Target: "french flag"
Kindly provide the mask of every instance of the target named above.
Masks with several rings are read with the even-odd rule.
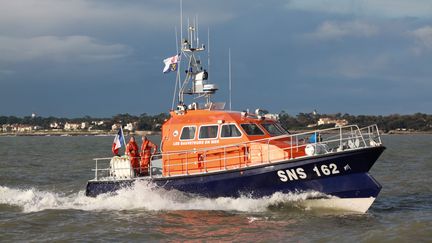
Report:
[[[125,143],[125,142],[123,134],[122,128],[120,128],[114,139],[112,147],[112,151],[115,155],[119,156],[118,155],[119,148],[121,148],[123,143],[124,145]]]

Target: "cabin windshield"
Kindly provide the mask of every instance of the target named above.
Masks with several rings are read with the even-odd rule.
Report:
[[[252,123],[249,123],[245,124],[241,124],[241,126],[247,135],[264,135],[264,133],[258,125]]]
[[[283,135],[288,133],[281,127],[277,125],[279,124],[273,123],[265,123],[261,124],[268,133],[272,136],[278,136]]]

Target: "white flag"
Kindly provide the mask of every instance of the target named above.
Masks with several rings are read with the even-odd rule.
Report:
[[[163,68],[163,73],[167,73],[171,71],[176,71],[177,69],[177,64],[179,61],[179,59],[180,55],[177,55],[170,57],[163,60],[163,61],[165,65],[164,70]]]

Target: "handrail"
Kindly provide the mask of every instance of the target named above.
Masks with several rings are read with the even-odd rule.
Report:
[[[343,128],[348,128],[353,127],[357,128],[358,131],[372,127],[376,127],[377,134],[380,141],[379,141],[381,144],[381,140],[380,136],[379,131],[376,126],[378,125],[374,124],[360,129],[357,125],[351,125],[343,126],[335,128],[331,128],[316,130],[305,132],[293,134],[288,134],[282,135],[266,138],[254,140],[252,140],[240,143],[228,145],[216,146],[205,148],[194,149],[193,151],[196,152],[219,149],[236,146],[244,145],[246,144],[259,142],[266,141],[280,140],[286,138],[298,137],[301,136],[316,133],[322,133],[327,131],[338,130],[342,131]],[[173,151],[162,153],[158,152],[151,156],[158,156],[186,153],[191,152],[191,150],[175,150],[177,151]],[[108,157],[110,158],[94,158],[93,160],[111,159],[113,157]],[[360,133],[363,141],[365,140],[364,139],[361,132]],[[338,137],[341,137],[340,133]],[[298,141],[296,141],[296,144],[298,144]],[[370,133],[369,131],[368,134]]]
[[[378,127],[374,124],[360,129],[357,125],[351,125],[325,129],[309,131],[295,134],[288,134],[249,141],[234,144],[189,150],[181,150],[155,154],[150,156],[149,173],[150,178],[154,176],[152,169],[156,168],[153,163],[153,159],[161,157],[165,160],[163,166],[166,170],[166,177],[174,176],[205,173],[236,168],[247,167],[251,163],[254,165],[266,163],[274,163],[283,160],[289,160],[309,155],[305,155],[305,149],[308,144],[315,146],[324,146],[325,150],[324,153],[335,153],[344,150],[352,150],[381,145],[381,139]],[[252,144],[261,144],[267,148],[266,154],[267,158],[258,152],[259,157],[250,150]],[[103,169],[98,165],[98,161],[107,160],[111,160],[111,158],[95,158],[96,165],[94,170],[95,172],[95,180],[99,179],[98,171],[114,170],[123,168],[113,168]],[[308,142],[309,136],[314,134],[317,138],[318,133],[325,136],[322,141]],[[271,146],[273,141],[280,141],[289,144],[289,146]],[[238,165],[226,162],[230,160],[238,160]],[[178,162],[172,159],[173,155],[180,156]],[[244,152],[237,155],[231,153],[234,151],[243,151],[244,148]],[[180,171],[175,169],[176,166],[185,166]],[[129,156],[125,156],[121,157],[131,160]],[[219,164],[211,164],[211,162],[219,162]],[[220,154],[219,158],[213,155]],[[280,151],[284,153],[272,153]],[[194,164],[199,166],[194,168]],[[254,157],[254,163],[251,162]]]
[[[331,128],[316,130],[305,132],[293,134],[288,134],[271,137],[253,140],[248,141],[234,144],[228,145],[215,146],[207,148],[203,148],[195,149],[194,151],[198,152],[211,149],[220,149],[224,147],[237,146],[245,144],[252,143],[260,142],[270,140],[276,140],[298,136],[301,136],[314,133],[315,132],[322,133],[328,131],[334,130],[338,130],[341,128],[345,128],[354,127],[360,130],[358,126],[356,125],[346,125],[348,126],[344,126],[335,128]],[[159,154],[173,154],[185,152],[190,152],[190,150],[175,150],[177,151],[173,151],[162,153]]]
[[[188,161],[187,158],[189,157],[186,157],[186,163],[180,163],[165,165],[168,166],[175,166],[192,164],[196,162],[198,162],[198,160],[196,161]],[[269,155],[271,151],[282,150],[292,149],[292,146],[288,148],[281,148],[270,150],[269,148],[268,153]],[[359,136],[353,136],[355,137],[347,138],[343,138],[342,141],[345,141],[350,140],[354,138],[362,138]],[[325,141],[328,143],[333,142],[337,142],[341,141],[338,139],[340,138],[333,140],[329,140]],[[228,157],[224,156],[224,160],[226,160],[228,158],[240,158],[244,156],[240,156]],[[206,162],[218,161],[221,159],[210,159],[208,160],[203,160]],[[297,147],[306,146],[303,144],[299,145],[301,146],[294,146]],[[323,144],[321,143],[313,143],[316,144]],[[265,161],[261,161],[262,164]],[[345,150],[349,150],[348,148]],[[268,162],[271,163],[271,162],[272,161]],[[291,155],[290,157],[292,157]]]
[[[299,143],[299,137],[316,133],[325,134],[331,132],[338,132],[337,139],[328,139],[324,142],[320,142],[320,144],[329,144],[337,141],[339,144],[339,150],[335,151],[346,150],[351,148],[344,148],[346,142],[355,139],[359,139],[363,143],[358,145],[358,148],[370,147],[372,145],[366,143],[366,140],[363,135],[362,130],[369,129],[366,135],[368,135],[371,141],[371,135],[375,130],[375,135],[378,139],[377,145],[381,144],[381,140],[378,131],[379,131],[376,124],[361,129],[356,125],[340,126],[342,127],[324,129],[304,132],[295,134],[290,134],[255,140],[234,144],[221,146],[216,146],[208,148],[203,148],[194,150],[195,153],[200,152],[206,153],[210,150],[214,150],[223,149],[224,151],[228,148],[262,142],[266,140],[267,148],[267,163],[272,163],[273,162],[270,155],[272,151],[269,149],[271,141],[282,140],[289,138],[291,139],[291,146],[289,146],[290,153],[287,159],[291,159],[295,158],[292,152],[293,148],[299,151],[299,148],[303,147],[308,143],[304,141]],[[202,161],[189,161],[186,163],[182,162],[173,164],[169,163],[165,165],[170,172],[171,167],[182,165],[186,165],[187,166],[193,163],[199,162],[204,163],[205,172],[207,172],[206,164],[213,161],[219,161],[220,159],[209,160],[205,159]],[[188,154],[191,150],[179,150],[166,153],[168,155],[186,155],[187,161],[189,158]],[[227,161],[226,152],[223,152],[224,156],[222,160]],[[289,148],[279,148],[285,151]],[[349,133],[345,131],[346,129],[350,129]],[[294,144],[293,143],[294,136],[296,140]],[[344,137],[348,135],[350,137]],[[239,159],[242,156],[238,156]],[[316,146],[317,142],[314,143]]]

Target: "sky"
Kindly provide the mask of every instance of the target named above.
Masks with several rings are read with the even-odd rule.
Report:
[[[228,50],[231,49],[232,75],[232,106],[234,110],[263,108],[275,113],[283,111],[293,115],[301,112],[338,113],[382,115],[395,114],[432,113],[432,0],[270,0],[266,1],[248,0],[199,0],[183,0],[184,27],[189,19],[199,18],[200,41],[207,43],[210,35],[210,58],[209,79],[220,87],[214,101],[228,101]],[[157,114],[171,109],[175,80],[175,73],[162,74],[163,59],[176,54],[176,31],[180,30],[180,0],[73,0],[0,0],[0,115],[28,116],[32,113],[42,116],[81,117],[87,115],[94,117],[110,117],[118,113],[141,114]],[[207,57],[203,57],[203,63],[207,64]]]

